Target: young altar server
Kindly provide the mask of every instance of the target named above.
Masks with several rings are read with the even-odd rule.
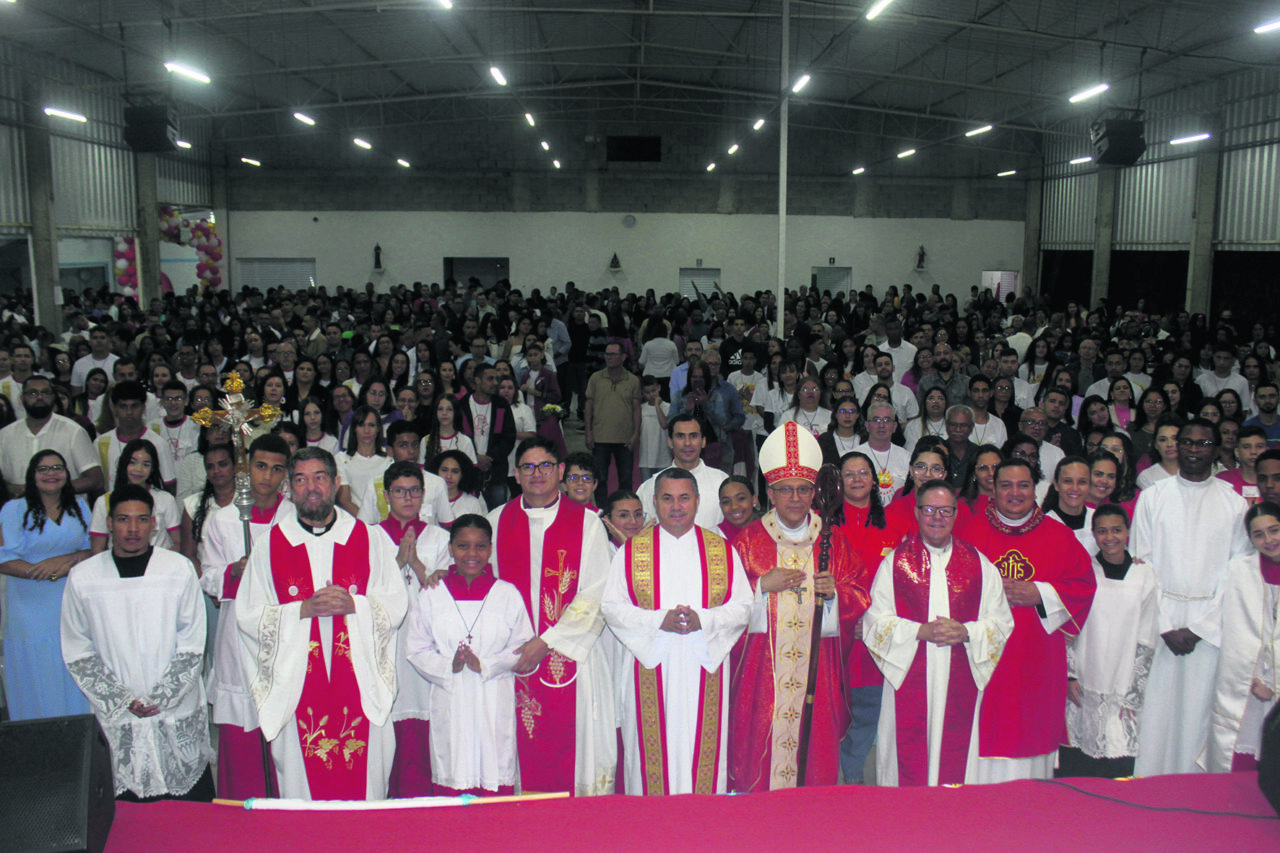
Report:
[[[519,776],[516,740],[515,664],[520,658],[517,650],[535,636],[522,596],[513,584],[494,578],[491,565],[492,527],[482,515],[466,514],[455,520],[450,530],[449,551],[453,561],[443,583],[418,591],[416,605],[411,611],[406,651],[409,662],[434,686],[431,695],[431,765],[436,795],[512,795]]]
[[[696,478],[686,470],[671,467],[657,475],[654,500],[659,526],[635,535],[614,556],[601,609],[606,622],[625,648],[618,665],[624,681],[621,720],[626,793],[636,794],[723,793],[727,790],[729,653],[747,626],[754,598],[737,553],[722,537],[693,523],[701,499]]]
[[[1215,682],[1211,734],[1201,765],[1212,772],[1256,770],[1261,748],[1263,721],[1276,702],[1280,686],[1277,664],[1280,654],[1280,505],[1265,501],[1250,508],[1244,516],[1246,528],[1257,553],[1241,555],[1231,562],[1223,600],[1223,633]]]
[[[877,782],[881,785],[915,786],[964,783],[974,780],[978,761],[978,722],[983,690],[996,668],[1014,624],[998,569],[974,547],[952,536],[958,506],[954,488],[943,479],[925,483],[915,495],[918,534],[912,534],[882,561],[871,587],[872,603],[864,618],[866,645],[892,690],[883,692],[877,736]]]
[[[116,797],[128,792],[130,799],[170,797],[209,801],[214,793],[208,760],[212,757],[204,685],[200,677],[205,643],[205,614],[197,577],[190,561],[176,552],[153,547],[150,540],[155,523],[153,497],[144,486],[124,484],[112,491],[108,518],[112,547],[73,567],[64,593],[61,626],[62,654],[68,670],[88,699],[110,745]]]
[[[1068,702],[1066,709],[1068,744],[1059,750],[1058,776],[1091,776],[1111,778],[1132,776],[1138,748],[1138,719],[1141,714],[1149,672],[1159,638],[1157,628],[1160,591],[1151,564],[1133,558],[1128,551],[1129,523],[1124,508],[1116,504],[1103,504],[1093,512],[1091,523],[1097,549],[1092,561],[1097,587],[1090,613],[1077,638],[1068,638]]]

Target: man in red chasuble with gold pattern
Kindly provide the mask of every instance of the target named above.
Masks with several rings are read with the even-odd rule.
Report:
[[[766,791],[797,786],[802,720],[812,649],[817,648],[816,681],[804,785],[837,785],[839,742],[849,724],[843,681],[843,665],[853,639],[855,624],[869,604],[869,593],[862,569],[842,536],[831,536],[813,507],[822,453],[813,435],[790,421],[773,432],[762,445],[759,457],[774,508],[743,531],[736,543],[755,597],[743,654],[734,677],[730,729],[730,789],[738,792]],[[812,642],[816,608],[823,608],[819,643]],[[827,571],[820,571],[825,547]]]

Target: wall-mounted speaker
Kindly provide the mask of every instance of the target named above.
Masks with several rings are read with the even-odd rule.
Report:
[[[1091,139],[1095,153],[1095,162],[1106,165],[1133,166],[1146,150],[1143,122],[1138,120],[1118,119],[1102,119],[1093,123],[1090,129]]]
[[[124,137],[125,141],[135,152],[146,153],[163,153],[177,150],[178,130],[176,116],[168,106],[163,105],[127,106],[124,111],[125,124]]]

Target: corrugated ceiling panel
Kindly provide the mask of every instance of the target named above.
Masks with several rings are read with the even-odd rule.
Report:
[[[189,151],[182,154],[158,158],[158,197],[161,204],[212,206],[211,180],[210,171],[206,162],[199,157],[191,156]]]

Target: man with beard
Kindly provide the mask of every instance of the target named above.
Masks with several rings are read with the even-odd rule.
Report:
[[[1178,473],[1142,491],[1134,512],[1131,553],[1154,567],[1161,594],[1158,615],[1160,638],[1152,664],[1146,697],[1139,721],[1137,775],[1198,772],[1196,761],[1210,734],[1214,678],[1222,636],[1222,596],[1229,560],[1251,549],[1242,520],[1248,503],[1228,483],[1211,475],[1221,439],[1215,424],[1196,417],[1182,427],[1178,436]]]
[[[270,741],[280,796],[299,799],[383,799],[386,793],[396,740],[389,720],[396,691],[396,631],[406,612],[407,595],[391,540],[335,506],[339,483],[335,458],[321,448],[304,448],[289,458],[289,476],[296,517],[282,519],[251,554],[238,595],[236,619],[250,664],[250,685],[263,735]]]
[[[21,497],[25,490],[25,471],[32,456],[39,451],[53,449],[63,454],[69,464],[73,487],[78,494],[102,491],[104,482],[103,471],[100,460],[86,432],[72,419],[53,413],[55,394],[51,381],[45,376],[32,374],[23,384],[24,417],[0,430],[0,468],[12,498]]]
[[[1274,448],[1280,445],[1280,417],[1277,413],[1277,406],[1280,402],[1280,386],[1265,380],[1258,383],[1254,390],[1254,401],[1258,414],[1247,420],[1243,426],[1259,426],[1265,431],[1268,448]]]
[[[930,390],[936,387],[942,387],[950,404],[958,404],[966,398],[969,385],[969,376],[956,368],[953,351],[950,345],[944,342],[936,345],[934,349],[934,372],[921,377],[917,392],[918,402],[923,406],[923,401]]]

